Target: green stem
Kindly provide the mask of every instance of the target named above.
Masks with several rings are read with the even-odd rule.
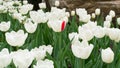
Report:
[[[85,60],[84,59],[80,59],[81,63],[80,61],[80,68],[85,68]]]

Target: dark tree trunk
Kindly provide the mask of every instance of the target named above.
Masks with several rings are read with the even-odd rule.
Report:
[[[39,9],[39,5],[37,5],[43,1],[41,0],[28,0],[28,4],[29,3],[34,5],[33,10],[38,10]]]

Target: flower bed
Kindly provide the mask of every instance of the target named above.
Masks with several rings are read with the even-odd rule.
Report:
[[[50,12],[48,12],[45,3],[40,3],[39,5],[40,9],[37,11],[33,11],[33,6],[32,4],[28,4],[27,1],[23,1],[23,5],[20,1],[1,1],[0,4],[0,68],[104,68],[102,67],[109,68],[120,68],[120,46],[119,48],[120,42],[120,31],[119,27],[120,23],[120,18],[117,18],[117,22],[112,23],[112,18],[116,17],[115,16],[115,13],[112,9],[105,18],[100,14],[102,13],[100,9],[96,9],[94,13],[90,14],[87,13],[86,9],[82,8],[77,8],[76,10],[69,12],[66,11],[66,8],[61,8],[63,9],[58,8],[59,4],[58,0],[55,2],[55,6],[52,7]],[[79,17],[79,21],[77,21],[77,17]]]

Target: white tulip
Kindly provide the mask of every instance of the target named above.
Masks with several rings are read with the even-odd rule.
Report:
[[[52,21],[55,20],[64,20],[64,18],[68,18],[70,15],[68,11],[67,13],[65,8],[61,9],[54,7],[52,7],[51,10],[51,12],[47,13],[47,16],[48,20]]]
[[[75,11],[71,11],[71,16],[74,16],[75,15]]]
[[[70,33],[69,34],[69,38],[71,42],[72,40],[72,43],[75,43],[78,39],[79,41],[79,38],[78,33],[74,32]]]
[[[32,67],[36,68],[54,68],[54,64],[52,60],[44,59],[46,60],[41,60],[37,61],[37,64]]]
[[[37,23],[32,23],[32,20],[31,19],[27,19],[25,23],[24,22],[24,26],[27,32],[30,33],[34,33],[36,31],[37,27]]]
[[[0,4],[4,3],[3,2],[3,0],[0,0]]]
[[[25,42],[26,39],[28,35],[26,32],[25,34],[23,30],[20,30],[16,32],[14,31],[9,32],[5,33],[7,43],[12,46],[18,46],[18,47],[22,46]]]
[[[97,26],[95,29],[94,33],[95,37],[99,38],[103,38],[105,36],[105,32],[104,28],[100,27],[102,26]]]
[[[79,18],[79,20],[86,23],[90,21],[91,17],[91,15],[89,13],[88,15],[84,15]]]
[[[68,12],[66,12],[66,16],[69,17],[70,17],[70,13]]]
[[[94,20],[96,16],[95,13],[94,14],[93,12],[91,17],[92,17]]]
[[[10,29],[10,23],[11,25],[10,21],[6,22],[1,22],[0,25],[0,31],[6,32],[7,31]]]
[[[18,8],[20,8],[19,11],[21,14],[27,14],[28,12],[29,11],[33,9],[33,5],[31,4],[25,4],[27,5],[23,5]]]
[[[39,47],[40,50],[44,50],[50,54],[51,56],[53,48],[51,45],[46,45],[48,46],[45,45],[43,45]]]
[[[28,4],[28,1],[26,0],[24,1],[23,2],[24,5]]]
[[[50,45],[48,45],[44,48],[46,51],[47,52],[51,55],[53,50],[53,47]],[[39,48],[40,48],[40,47],[39,46]]]
[[[40,23],[46,23],[48,20],[47,13],[44,13],[43,10],[38,10],[38,12],[40,16],[39,15]]]
[[[39,8],[44,9],[46,8],[46,4],[44,3],[39,3]]]
[[[112,16],[108,15],[107,15],[105,19],[106,21],[110,21],[111,23],[112,20]]]
[[[0,68],[5,68],[6,67],[11,63],[12,59],[9,53],[8,49],[5,48],[1,50],[3,51],[0,52]]]
[[[35,11],[30,11],[30,17],[33,21],[35,23],[43,23],[47,22],[48,19],[47,18],[45,13],[41,10],[37,11],[39,12]]]
[[[119,36],[120,30],[116,28],[111,28],[113,29],[109,29],[109,33],[108,34],[111,40],[117,40]]]
[[[115,17],[115,11],[111,10],[110,10],[109,14],[110,16]]]
[[[46,50],[41,48],[42,49],[38,48],[35,48],[31,50],[31,53],[37,61],[45,58],[46,54]]]
[[[103,49],[102,50],[101,54],[102,60],[103,62],[108,63],[112,63],[114,59],[114,54],[112,50],[110,49],[112,48],[107,47],[109,48]]]
[[[104,27],[109,28],[110,28],[111,24],[110,21],[104,21]]]
[[[90,41],[94,36],[93,31],[89,29],[85,29],[81,27],[78,28],[79,36],[80,39]]]
[[[60,4],[60,2],[59,1],[55,1],[55,5],[57,8]]]
[[[11,15],[13,16],[12,17],[15,19],[17,19],[20,23],[24,23],[23,22],[26,18],[26,16],[22,16],[22,14],[20,13],[15,13]]]
[[[117,20],[117,24],[120,25],[120,17],[118,17]]]
[[[72,45],[72,51],[75,56],[82,59],[87,59],[90,55],[92,51],[94,46],[91,44],[89,45],[87,41],[82,41],[81,43],[78,41],[77,41],[73,44]]]
[[[0,5],[0,13],[6,13],[7,11],[7,7],[2,5]]]
[[[87,15],[87,10],[83,8],[80,8],[76,9],[76,14],[80,17],[86,15]]]
[[[31,65],[34,58],[32,54],[26,49],[27,50],[19,50],[15,52],[12,52],[11,54],[13,61],[14,65],[15,63],[16,68],[27,68]]]
[[[64,30],[66,25],[66,22],[64,21],[59,20],[56,20],[52,21],[48,21],[48,23],[47,23],[49,27],[53,29],[53,31],[58,32],[60,32]]]
[[[100,15],[101,11],[98,7],[95,11],[96,16],[97,15]]]

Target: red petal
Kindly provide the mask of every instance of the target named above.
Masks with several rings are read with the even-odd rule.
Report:
[[[66,25],[65,21],[63,21],[61,27],[61,31],[63,31],[64,30]]]

